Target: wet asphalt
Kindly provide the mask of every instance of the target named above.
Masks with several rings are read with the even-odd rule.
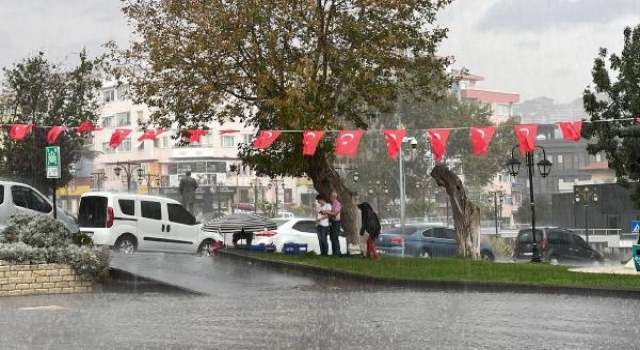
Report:
[[[132,257],[115,257],[114,265],[172,280],[186,288],[198,290],[206,295],[151,293],[104,293],[0,298],[0,343],[2,349],[624,349],[640,348],[640,300],[570,296],[566,295],[420,291],[391,288],[370,288],[353,284],[276,272],[264,267],[228,260],[196,257],[185,255],[137,254]]]

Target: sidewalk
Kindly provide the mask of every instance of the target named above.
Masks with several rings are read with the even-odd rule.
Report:
[[[586,273],[600,273],[617,274],[632,275],[636,275],[640,276],[640,272],[636,271],[635,265],[632,259],[626,265],[620,266],[602,266],[586,267],[574,268],[570,269],[570,271]]]

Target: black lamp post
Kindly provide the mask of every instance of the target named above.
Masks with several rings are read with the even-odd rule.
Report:
[[[158,188],[160,185],[160,181],[161,179],[159,175],[155,174],[145,174],[144,169],[140,168],[139,170],[138,168],[138,181],[137,179],[139,186],[140,184],[141,186],[146,179],[147,189],[147,194],[151,193],[150,189],[151,189],[152,180],[155,180],[155,183]]]
[[[256,179],[252,180],[251,183],[254,187],[254,213],[257,214],[258,204],[258,194],[259,188],[263,187],[262,186],[260,181],[257,177]]]
[[[495,232],[495,236],[499,238],[499,218],[498,214],[500,213],[500,219],[502,216],[502,211],[503,197],[503,193],[501,190],[491,191],[489,193],[494,195],[490,198],[490,202],[493,202],[494,206],[494,212]]]
[[[278,205],[279,201],[278,197],[279,187],[279,183],[283,190],[283,197],[284,195],[284,187],[285,189],[284,179],[271,179],[270,182],[271,182],[268,186],[269,189],[274,188],[275,196],[275,214],[277,217],[278,213]],[[283,208],[284,210],[284,205]]]
[[[533,187],[533,180],[534,152],[527,152],[525,155],[528,171],[530,198],[531,217],[532,235],[532,262],[541,262],[539,251],[536,239],[535,216],[534,194]],[[550,161],[546,159],[546,154],[545,149],[541,146],[535,146],[543,151],[543,159],[537,163],[538,168],[541,176],[545,178],[549,175],[552,165]],[[506,165],[511,176],[515,177],[518,175],[521,162],[514,157],[514,151],[519,146],[515,146],[512,150],[511,154],[511,158],[507,161]]]
[[[379,219],[382,220],[383,214],[382,216],[383,209],[380,204],[380,195],[382,194],[387,195],[389,191],[387,187],[386,183],[382,183],[378,180],[377,179],[374,183],[370,183],[369,185],[368,192],[371,196],[375,194],[376,202],[376,207],[377,205]]]
[[[106,174],[103,172],[94,172],[96,173],[91,173],[92,180],[96,186],[98,191],[101,191],[101,182],[102,180],[106,180],[107,178]]]
[[[597,193],[593,190],[586,185],[580,192],[577,187],[574,187],[574,203],[578,205],[581,204],[585,207],[585,229],[586,243],[589,243],[588,218],[588,207],[593,204],[597,203],[598,199]]]
[[[131,189],[131,184],[134,170],[138,169],[138,177],[140,177],[144,171],[141,167],[140,163],[125,162],[121,162],[117,161],[115,169],[114,167],[114,172],[117,177],[120,177],[121,172],[124,171],[126,175],[127,187],[127,192],[129,193]]]

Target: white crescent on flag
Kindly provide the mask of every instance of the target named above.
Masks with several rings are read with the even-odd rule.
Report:
[[[435,132],[432,133],[434,137],[435,137],[439,140],[441,140],[441,135],[439,133]]]
[[[477,131],[478,135],[479,133],[484,140],[485,134],[485,132],[483,130],[479,129],[475,129],[475,131]]]
[[[519,131],[522,133],[526,133],[527,138],[528,137],[530,132],[529,131],[527,128],[519,128]]]
[[[273,134],[272,132],[267,132],[269,131],[265,132],[265,136],[268,138],[271,138]]]
[[[306,134],[308,138],[312,138],[312,139],[316,137],[316,133],[314,132],[309,132]]]
[[[350,141],[354,139],[355,136],[351,133],[344,133],[341,138],[343,146],[344,145],[345,145],[350,142]],[[349,138],[349,140],[345,140],[348,136]]]

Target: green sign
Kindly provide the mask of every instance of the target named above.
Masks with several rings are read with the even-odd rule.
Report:
[[[46,166],[47,178],[60,178],[61,169],[60,166],[60,146],[50,146],[46,148],[45,152],[46,156]]]

